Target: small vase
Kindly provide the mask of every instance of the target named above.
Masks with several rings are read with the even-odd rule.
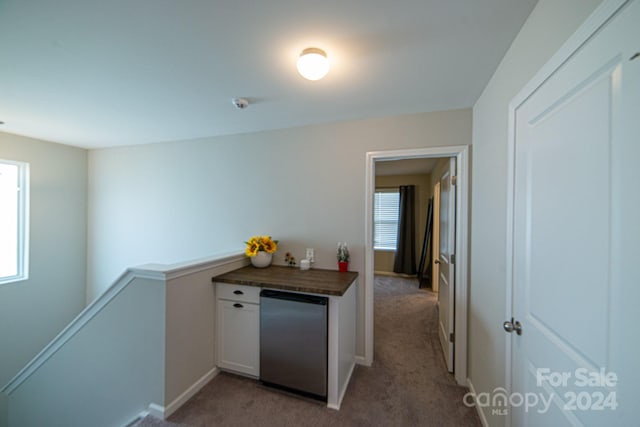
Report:
[[[272,261],[272,254],[263,251],[259,251],[255,256],[251,257],[251,262],[254,267],[259,268],[264,268],[269,267]]]
[[[348,270],[348,261],[338,261],[339,272],[347,272]]]

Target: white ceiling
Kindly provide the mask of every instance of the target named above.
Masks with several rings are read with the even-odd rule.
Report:
[[[0,0],[0,122],[3,131],[89,148],[178,140],[365,118],[472,107],[537,0],[327,0],[321,1],[281,0],[257,1],[241,0]],[[306,81],[297,74],[295,63],[300,51],[309,46],[324,48],[332,64],[327,78],[317,82]],[[246,97],[252,102],[247,110],[236,110],[231,103],[233,97]]]

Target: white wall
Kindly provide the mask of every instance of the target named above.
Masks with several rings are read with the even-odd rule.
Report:
[[[282,264],[285,251],[290,251],[299,259],[303,257],[305,247],[316,248],[316,267],[336,268],[335,249],[337,241],[348,241],[352,254],[350,269],[363,273],[365,170],[365,152],[378,150],[469,144],[471,139],[471,110],[457,110],[332,124],[179,142],[91,151],[89,155],[89,187],[88,300],[98,296],[125,267],[150,262],[169,263],[243,249],[243,241],[253,234],[270,234],[281,242],[274,262]],[[363,293],[358,291],[358,354],[363,355]]]
[[[94,316],[9,395],[9,427],[37,427],[49,425],[66,426],[92,426],[99,427],[124,426],[152,404],[162,402],[164,393],[165,337],[165,281],[160,279],[148,279],[126,275],[122,279],[127,285]]]
[[[505,314],[505,282],[507,146],[508,103],[579,26],[601,1],[597,0],[540,0],[489,82],[473,109],[473,126],[472,217],[471,238],[472,242],[469,329],[469,377],[477,392],[490,392],[496,387],[505,386],[505,342],[506,336],[501,327]],[[490,413],[485,413],[491,425],[504,425],[504,417],[497,416],[492,418]]]
[[[0,286],[0,389],[35,355],[83,309],[85,300],[87,201],[87,154],[86,150],[0,132],[0,158],[28,162],[30,166],[30,264],[28,280]]]

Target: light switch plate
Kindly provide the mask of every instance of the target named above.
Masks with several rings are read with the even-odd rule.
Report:
[[[310,261],[310,262],[314,262],[314,249],[312,248],[307,248],[306,251],[306,259]]]

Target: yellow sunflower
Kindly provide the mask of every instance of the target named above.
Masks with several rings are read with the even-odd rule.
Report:
[[[256,256],[258,252],[263,251],[271,254],[275,253],[277,249],[277,245],[278,241],[271,238],[271,236],[265,236],[253,236],[245,242],[246,246],[245,250],[245,254],[250,257]]]
[[[264,236],[262,240],[262,246],[264,250],[265,251],[270,254],[272,254],[276,252],[277,246],[276,242],[275,242],[268,236]]]
[[[259,250],[259,246],[257,242],[253,241],[252,243],[251,239],[248,243],[247,241],[247,246],[245,250],[245,254],[250,257],[251,257],[255,256],[258,252]]]

